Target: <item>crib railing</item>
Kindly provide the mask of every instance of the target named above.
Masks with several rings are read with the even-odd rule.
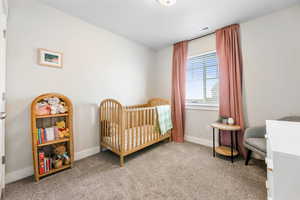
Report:
[[[150,125],[154,125],[156,118],[156,112],[155,107],[145,107],[141,108],[136,108],[124,109],[125,124],[125,128],[132,128],[137,126]]]
[[[108,99],[104,101],[103,101],[100,106],[100,123],[101,133],[100,138],[101,136],[101,142],[106,142],[105,139],[111,137],[111,142],[107,144],[114,151],[118,150],[116,148],[121,146],[122,142],[122,135],[124,129],[122,121],[123,121],[123,109],[122,105],[118,102],[112,99]]]
[[[157,115],[156,108],[153,106],[166,104],[169,102],[167,100],[159,99],[154,99],[150,100],[147,104],[143,104],[131,106],[122,106],[118,101],[111,99],[107,99],[102,101],[100,105],[100,111],[99,115],[100,119],[100,144],[101,151],[104,146],[120,156],[120,165],[123,166],[124,162],[124,156],[130,154],[146,147],[150,145],[171,137],[171,132],[168,133],[162,136],[158,129]]]
[[[131,146],[126,148],[126,151],[134,150],[137,147],[148,143],[149,142],[159,138],[160,136],[159,132],[157,128],[157,116],[155,107],[143,107],[145,108],[140,108],[128,109],[124,110],[124,117],[125,115],[124,125],[126,129],[126,144]],[[135,139],[133,138],[139,138],[137,139],[133,140]]]

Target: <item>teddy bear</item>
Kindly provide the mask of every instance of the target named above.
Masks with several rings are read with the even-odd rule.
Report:
[[[57,168],[55,169],[62,167],[62,165],[69,165],[70,163],[70,157],[69,157],[67,152],[66,151],[66,146],[62,144],[56,144],[58,145],[53,145],[54,161],[54,168]]]
[[[56,125],[58,132],[57,134],[58,138],[62,139],[70,136],[70,133],[68,128],[66,128],[66,126],[65,121],[59,121],[61,122],[56,122]]]
[[[56,97],[49,97],[51,98],[47,98],[43,100],[47,101],[50,106],[52,116],[54,114],[58,114],[59,112],[59,107],[60,99]]]

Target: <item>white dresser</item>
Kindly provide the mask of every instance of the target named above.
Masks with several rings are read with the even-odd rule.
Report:
[[[266,123],[267,155],[266,159],[267,169],[267,178],[266,185],[268,193],[268,200],[300,200],[300,122],[283,121],[271,120],[267,120]]]

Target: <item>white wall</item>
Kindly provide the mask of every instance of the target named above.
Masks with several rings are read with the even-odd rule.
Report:
[[[289,115],[300,115],[300,95],[298,87],[300,83],[300,4],[295,6],[242,24],[241,25],[241,39],[243,55],[244,69],[244,80],[247,123],[251,126],[264,124],[266,119],[275,119]]]
[[[98,105],[103,98],[115,98],[125,104],[132,104],[145,102],[148,97],[148,70],[153,66],[154,52],[143,46],[107,31],[93,26],[73,17],[67,15],[53,8],[44,5],[35,0],[9,0],[10,9],[8,25],[7,76],[7,108],[8,116],[7,120],[6,145],[7,164],[6,170],[9,181],[18,176],[32,173],[32,163],[30,121],[30,104],[35,97],[43,93],[52,92],[62,93],[70,98],[74,105],[74,132],[75,152],[86,153],[97,150],[99,145],[98,126]],[[63,69],[44,67],[37,65],[37,48],[43,48],[64,52],[64,65]]]
[[[300,28],[299,24],[300,18],[300,4],[293,7],[265,16],[243,23],[241,23],[241,42],[243,54],[244,66],[244,90],[246,123],[250,126],[263,125],[266,119],[274,119],[288,115],[300,115],[300,94],[297,89],[300,83]],[[211,145],[211,130],[207,128],[210,123],[218,118],[218,111],[213,111],[195,110],[187,109],[186,134],[188,140],[193,140],[200,143]],[[157,60],[155,79],[157,84],[154,90],[152,90],[152,95],[158,94],[170,98],[171,84],[172,47],[168,47],[157,52]],[[211,36],[194,41],[189,44],[189,55],[193,55],[208,51],[215,49],[215,36]]]

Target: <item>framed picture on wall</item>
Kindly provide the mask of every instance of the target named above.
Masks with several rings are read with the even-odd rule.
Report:
[[[38,63],[39,65],[52,67],[61,68],[63,67],[63,54],[60,52],[52,51],[45,49],[39,48],[38,51]]]

